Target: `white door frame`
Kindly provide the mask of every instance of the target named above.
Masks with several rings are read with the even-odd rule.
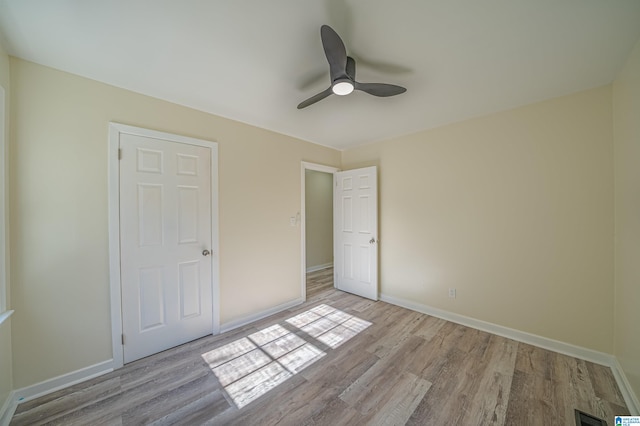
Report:
[[[108,199],[110,292],[113,363],[113,369],[121,368],[124,364],[124,352],[122,342],[121,266],[120,257],[120,205],[119,182],[119,142],[121,133],[165,140],[173,142],[201,146],[210,148],[212,169],[211,178],[211,215],[212,287],[213,311],[212,334],[218,334],[220,329],[219,284],[219,240],[218,217],[218,147],[216,142],[203,140],[110,122],[109,127],[108,179]]]
[[[301,263],[301,296],[303,301],[306,301],[306,210],[305,206],[306,198],[306,170],[311,170],[333,174],[341,170],[335,167],[312,163],[302,161],[301,164],[301,249],[302,256]]]
[[[4,139],[8,123],[7,117],[9,108],[5,108],[6,97],[4,88],[0,85],[0,324],[10,316],[14,311],[8,310],[9,306],[9,291],[8,286],[9,280],[8,265],[9,267],[8,232],[9,228],[8,225],[8,173],[8,140]]]

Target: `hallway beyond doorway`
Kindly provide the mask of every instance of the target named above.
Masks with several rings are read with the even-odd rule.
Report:
[[[328,290],[334,287],[334,267],[330,267],[312,272],[306,273],[306,291],[307,301],[323,291]]]

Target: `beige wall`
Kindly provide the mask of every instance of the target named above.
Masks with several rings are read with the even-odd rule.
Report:
[[[614,135],[615,145],[615,204],[616,234],[615,257],[615,353],[636,395],[640,397],[640,308],[638,304],[640,300],[640,112],[640,41],[635,47],[624,68],[613,86]]]
[[[300,210],[300,174],[301,160],[339,166],[340,152],[278,134],[127,91],[11,57],[12,89],[12,200],[12,257],[13,341],[15,387],[19,388],[100,362],[111,358],[110,331],[107,216],[107,146],[108,122],[112,121],[219,142],[221,323],[227,322],[300,297],[300,228],[290,228],[288,219]]]
[[[306,265],[307,269],[317,266],[325,265],[333,262],[333,174],[310,170],[305,170],[305,187],[306,241]]]
[[[343,169],[379,164],[380,195],[381,293],[523,331],[608,353],[613,350],[613,169],[611,87],[600,88],[343,152]],[[457,288],[457,299],[448,298],[447,288]]]
[[[12,369],[11,323],[11,318],[0,324],[0,408],[3,406],[13,388]],[[4,136],[6,144],[5,159],[8,152],[9,138],[9,117],[10,77],[10,71],[9,58],[0,42],[0,85],[5,93],[5,134]],[[0,185],[5,185],[7,176],[0,176]],[[9,278],[6,270],[0,270],[0,274],[5,274],[5,280]],[[10,299],[8,303],[10,308]],[[7,186],[4,191],[8,190]]]

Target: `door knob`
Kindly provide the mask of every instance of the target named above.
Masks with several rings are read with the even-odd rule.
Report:
[[[374,237],[372,237],[369,241],[370,244],[374,244],[376,241]]]
[[[207,249],[205,249],[202,251],[202,255],[206,257],[207,256],[208,256],[212,253]]]

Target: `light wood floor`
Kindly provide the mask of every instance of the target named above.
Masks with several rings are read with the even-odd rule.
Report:
[[[61,424],[66,425],[210,424],[265,425],[362,425],[366,424],[451,425],[575,425],[574,408],[605,419],[611,426],[614,414],[629,414],[609,368],[500,337],[381,302],[374,302],[335,290],[325,283],[323,290],[308,290],[308,301],[302,305],[225,334],[207,337],[129,364],[118,371],[19,405],[11,425]],[[372,324],[335,349],[315,340],[300,330],[298,334],[324,351],[324,356],[241,409],[237,408],[202,355],[276,324],[292,329],[286,320],[323,303]]]
[[[334,285],[334,276],[333,278],[334,268],[332,267],[327,268],[307,274],[307,278],[306,289],[307,299],[312,298],[325,291],[332,289]]]

